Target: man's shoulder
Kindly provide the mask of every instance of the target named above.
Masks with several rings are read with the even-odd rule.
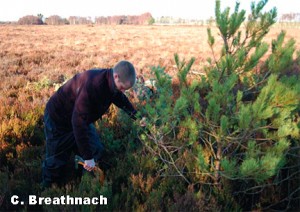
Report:
[[[85,73],[87,74],[86,78],[88,86],[88,87],[92,89],[99,88],[103,89],[103,87],[109,86],[111,75],[111,69],[107,69],[93,68],[94,69],[87,70]],[[83,77],[85,78],[84,75]]]
[[[103,73],[108,72],[112,69],[104,68],[93,68],[86,71],[87,72],[92,72]]]
[[[110,69],[94,68],[92,69],[90,69],[84,72],[84,75],[88,75],[87,76],[88,81],[99,81],[97,82],[101,81],[106,80],[110,74]]]

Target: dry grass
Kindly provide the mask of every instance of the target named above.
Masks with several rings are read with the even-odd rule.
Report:
[[[9,75],[12,73],[22,73],[36,80],[40,74],[71,74],[75,72],[95,67],[111,67],[119,60],[125,59],[133,62],[139,73],[147,73],[150,66],[155,65],[165,66],[168,73],[172,74],[175,70],[173,57],[174,53],[178,53],[181,57],[185,57],[187,60],[192,57],[197,58],[193,69],[201,71],[202,65],[211,54],[207,41],[206,27],[194,26],[126,26],[121,26],[17,26],[0,26],[0,72],[2,77],[4,72]],[[297,41],[297,47],[299,50],[300,42],[300,29],[293,29],[287,28],[287,38],[294,37]],[[266,40],[269,42],[279,34],[280,28],[271,30]]]

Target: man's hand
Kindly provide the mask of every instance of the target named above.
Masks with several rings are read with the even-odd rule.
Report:
[[[94,159],[89,159],[91,160],[85,160],[85,163],[83,167],[88,171],[92,171],[93,170],[95,166],[95,162]]]

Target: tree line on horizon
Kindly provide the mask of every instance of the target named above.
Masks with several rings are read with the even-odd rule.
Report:
[[[104,25],[151,25],[155,23],[160,24],[182,24],[205,25],[211,25],[216,22],[212,16],[206,20],[195,20],[197,19],[190,20],[168,16],[162,16],[158,18],[154,19],[151,13],[147,12],[140,15],[126,15],[104,16],[98,16],[93,21],[91,17],[71,16],[68,18],[64,18],[58,15],[53,15],[46,18],[41,14],[33,15],[27,15],[22,17],[16,22],[0,22],[0,24],[8,24],[31,25],[87,25],[91,24]],[[282,14],[278,21],[280,23],[295,23],[300,22],[300,13],[285,13],[287,14]]]
[[[86,24],[115,25],[127,24],[136,25],[143,25],[152,24],[154,23],[154,19],[150,13],[143,13],[145,14],[137,15],[128,15],[104,16],[96,17],[94,22],[90,17],[71,16],[67,19],[68,18],[62,18],[61,16],[55,15],[50,16],[44,19],[42,14],[38,14],[37,16],[32,15],[28,15],[20,18],[17,22],[17,24],[24,25],[44,25],[42,24],[51,25],[64,25],[68,24],[72,25],[81,24]]]

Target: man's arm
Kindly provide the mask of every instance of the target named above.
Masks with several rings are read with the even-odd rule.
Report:
[[[88,117],[89,119],[89,103],[87,93],[83,92],[81,92],[77,98],[74,108],[72,116],[72,125],[76,143],[78,147],[78,150],[82,156],[84,160],[88,160],[93,158],[92,151],[88,142],[89,138],[88,132],[89,128]]]
[[[126,95],[121,92],[117,92],[113,99],[113,103],[118,107],[125,111],[131,118],[135,120],[136,119],[135,115],[137,112],[129,100],[126,96]]]

